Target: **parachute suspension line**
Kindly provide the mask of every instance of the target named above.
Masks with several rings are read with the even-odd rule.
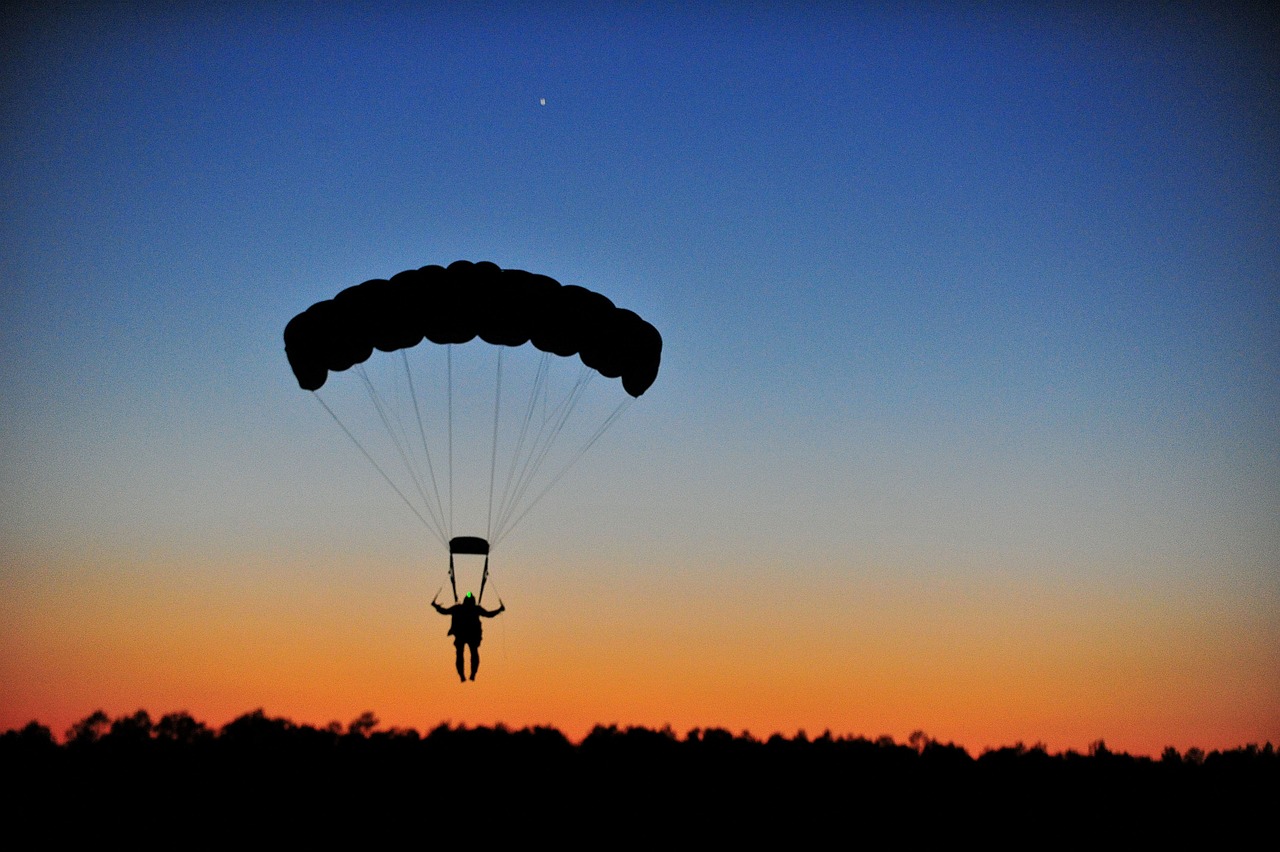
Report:
[[[542,352],[538,367],[533,380],[528,403],[507,475],[505,484],[499,500],[499,514],[502,515],[509,495],[511,491],[521,453],[528,435],[533,416],[538,407],[539,395],[546,396],[546,378],[548,373],[550,353]],[[492,533],[492,524],[489,531]]]
[[[415,389],[406,351],[402,349],[400,352],[405,372],[410,399],[412,400],[420,436],[435,499],[435,505],[438,513],[433,516],[439,519],[444,519],[444,511],[435,474],[418,399]],[[439,524],[443,529],[443,521]]]
[[[530,396],[529,404],[516,449],[512,456],[507,480],[499,505],[497,529],[501,529],[511,511],[512,504],[518,502],[519,496],[527,487],[527,481],[537,472],[534,462],[546,444],[546,432],[550,417],[546,414],[550,385],[548,366],[549,358],[544,356]],[[542,416],[530,438],[529,428],[541,408]],[[559,411],[559,405],[552,411]]]
[[[314,397],[367,459],[424,525],[441,539],[442,543],[447,544],[447,540],[440,536],[438,531],[434,528],[403,493],[339,418],[317,393],[313,392]]]
[[[517,525],[560,480],[578,460],[582,458],[586,453],[621,416],[632,404],[634,398],[629,397],[617,406],[595,433],[529,504],[523,512],[508,524],[500,529],[493,542],[499,541],[514,529]]]
[[[452,344],[447,344],[446,349],[448,392],[447,398],[448,402],[447,416],[448,422],[448,495],[449,499],[448,532],[449,537],[453,537],[453,515],[454,501],[453,478],[453,393],[452,370]]]
[[[580,371],[577,380],[564,399],[555,405],[540,425],[520,473],[516,480],[514,489],[504,496],[499,518],[497,538],[501,538],[508,527],[507,522],[519,506],[554,444],[580,399],[583,391],[595,372],[584,366]],[[513,467],[519,464],[519,458],[512,461]],[[546,429],[548,423],[552,423],[550,430]]]
[[[499,425],[499,419],[502,385],[502,364],[504,347],[500,346],[498,348],[495,387],[495,398],[491,458],[491,470],[489,486],[488,512],[486,537],[492,535],[493,501]],[[480,592],[483,593],[483,580]],[[486,576],[487,574],[487,556],[486,558]]]
[[[364,385],[367,393],[410,477],[423,502],[424,507],[435,523],[435,531],[438,537],[443,537],[442,520],[432,511],[430,502],[426,496],[421,477],[406,448],[410,443],[407,432],[402,423],[397,422],[393,424],[386,405],[363,365],[359,365],[356,370]],[[398,433],[395,426],[400,426]]]
[[[580,371],[577,380],[566,396],[552,410],[549,417],[540,427],[516,483],[514,491],[505,495],[495,540],[502,538],[514,524],[508,522],[519,507],[555,443],[581,398],[586,387],[596,372],[584,366]],[[552,424],[548,431],[547,422]],[[527,508],[521,515],[527,513]]]
[[[455,573],[454,558],[452,551],[451,550],[449,560],[449,578],[455,606],[458,602]]]

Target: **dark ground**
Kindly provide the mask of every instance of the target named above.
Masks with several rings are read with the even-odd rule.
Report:
[[[1211,752],[1167,750],[1159,760],[1111,752],[1099,741],[1085,754],[1018,745],[971,756],[964,748],[916,733],[907,741],[824,736],[758,739],[717,729],[694,730],[681,737],[668,729],[599,727],[577,744],[551,728],[437,728],[425,734],[405,729],[380,730],[372,713],[343,726],[315,728],[258,711],[240,717],[216,731],[181,712],[154,721],[143,711],[113,720],[98,712],[73,726],[60,742],[38,722],[0,736],[0,779],[8,790],[5,823],[63,839],[128,839],[141,846],[180,846],[205,841],[285,844],[359,837],[361,847],[470,838],[478,842],[535,837],[591,845],[677,840],[802,842],[807,839],[879,847],[965,839],[992,846],[1023,846],[1051,841],[1098,844],[1247,838],[1254,827],[1275,840],[1275,806],[1280,800],[1280,757],[1271,744]]]

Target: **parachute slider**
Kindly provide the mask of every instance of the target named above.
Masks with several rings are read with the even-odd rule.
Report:
[[[489,542],[483,538],[471,536],[459,536],[451,539],[449,543],[450,554],[481,555],[487,556],[490,551]]]

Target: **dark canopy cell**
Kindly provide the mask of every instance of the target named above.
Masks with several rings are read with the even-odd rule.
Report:
[[[584,364],[609,378],[619,378],[626,392],[638,398],[654,383],[659,367],[663,339],[655,328],[633,312],[616,307],[607,297],[575,285],[563,286],[552,278],[516,269],[505,270],[492,263],[459,261],[444,267],[433,265],[398,273],[389,280],[375,279],[343,290],[332,299],[318,302],[292,319],[284,330],[285,349],[291,367],[302,389],[315,391],[324,385],[329,371],[343,371],[370,358],[374,349],[389,352],[418,345],[425,339],[435,344],[464,343],[477,337],[494,345],[521,346],[530,343],[538,349],[564,357],[578,355]]]

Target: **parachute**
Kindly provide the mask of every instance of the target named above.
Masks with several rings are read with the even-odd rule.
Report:
[[[598,293],[542,275],[485,262],[458,261],[446,267],[430,265],[352,286],[296,315],[284,328],[285,354],[301,389],[310,390],[372,465],[449,552],[452,582],[454,554],[484,555],[487,580],[489,553],[630,405],[654,384],[660,365],[662,337],[652,325]],[[455,452],[459,443],[487,431],[492,414],[492,433],[487,472],[477,463],[462,472],[462,480],[472,484],[488,475],[486,536],[454,535]],[[457,398],[487,382],[483,372],[456,365],[454,352],[465,352],[473,362],[491,358],[495,366],[490,411],[459,421]],[[318,392],[337,374],[356,376],[347,386],[363,390],[364,412],[342,416]],[[584,400],[595,375],[616,381],[622,402],[593,410]],[[537,357],[519,378],[526,387],[512,391],[514,368],[503,352],[533,350]],[[366,419],[381,426],[381,439],[358,435],[347,423]],[[574,355],[581,362],[575,377],[558,386],[555,371],[564,372]],[[465,522],[478,525],[478,509],[471,505]],[[567,449],[558,446],[568,432],[579,436]],[[498,476],[500,454],[505,462],[503,477]],[[512,396],[524,404],[511,407]]]
[[[656,329],[633,312],[616,307],[607,297],[575,285],[563,286],[552,278],[515,269],[504,270],[489,262],[456,261],[447,268],[433,265],[402,272],[388,280],[374,279],[342,291],[333,299],[317,303],[290,320],[284,331],[286,355],[301,388],[314,391],[325,385],[328,371],[340,372],[367,360],[375,348],[385,353],[416,346],[425,339],[437,344],[461,344],[478,337],[488,343],[513,347],[531,343],[538,349],[564,357],[579,354],[583,364],[610,378],[621,378],[625,391],[637,398],[657,379],[662,341]]]

